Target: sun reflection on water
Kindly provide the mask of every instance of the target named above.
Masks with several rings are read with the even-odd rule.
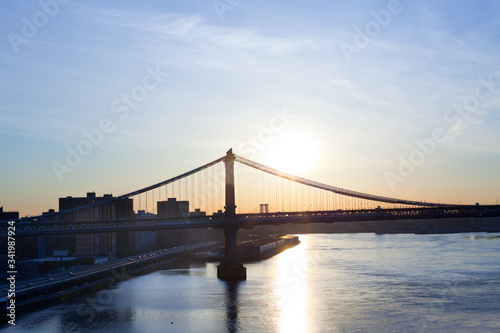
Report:
[[[307,259],[303,243],[280,254],[276,259],[278,270],[278,275],[276,288],[278,296],[277,307],[278,307],[277,328],[278,332],[306,332],[308,327],[308,282]]]

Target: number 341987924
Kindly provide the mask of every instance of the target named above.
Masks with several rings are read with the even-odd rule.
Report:
[[[8,259],[8,264],[11,269],[13,269],[12,265],[15,265],[15,228],[14,221],[11,221],[7,223],[9,224],[8,231],[8,255],[9,261]]]

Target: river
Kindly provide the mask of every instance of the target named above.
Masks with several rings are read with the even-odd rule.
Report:
[[[368,234],[318,234],[300,235],[301,244],[265,261],[246,264],[248,280],[240,283],[227,283],[216,279],[216,263],[200,264],[183,264],[174,269],[164,270],[115,283],[114,288],[106,289],[40,310],[24,313],[19,309],[15,326],[0,328],[1,332],[262,332],[500,332],[500,234],[481,233],[425,235],[401,234],[376,235]]]

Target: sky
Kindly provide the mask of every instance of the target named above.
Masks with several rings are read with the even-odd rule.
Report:
[[[3,1],[0,7],[0,205],[7,211],[20,211],[21,216],[36,215],[51,208],[58,209],[58,197],[83,196],[87,192],[123,194],[178,175],[223,156],[230,147],[236,154],[322,183],[378,195],[435,202],[496,204],[500,195],[500,7],[499,1],[283,1],[237,0],[195,1],[94,1],[45,0],[39,1]]]

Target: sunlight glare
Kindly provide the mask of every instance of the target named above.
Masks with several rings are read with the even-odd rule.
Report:
[[[307,271],[307,260],[303,244],[294,247],[280,254],[277,258],[278,273],[277,290],[279,297],[278,304],[279,308],[278,329],[279,332],[307,332],[308,318],[307,307],[309,295],[307,286],[308,280]]]
[[[264,164],[276,169],[296,175],[302,175],[314,169],[316,166],[318,160],[319,154],[318,144],[313,140],[311,136],[301,131],[293,130],[295,131],[288,131],[279,135],[272,143],[266,151],[264,158]]]

